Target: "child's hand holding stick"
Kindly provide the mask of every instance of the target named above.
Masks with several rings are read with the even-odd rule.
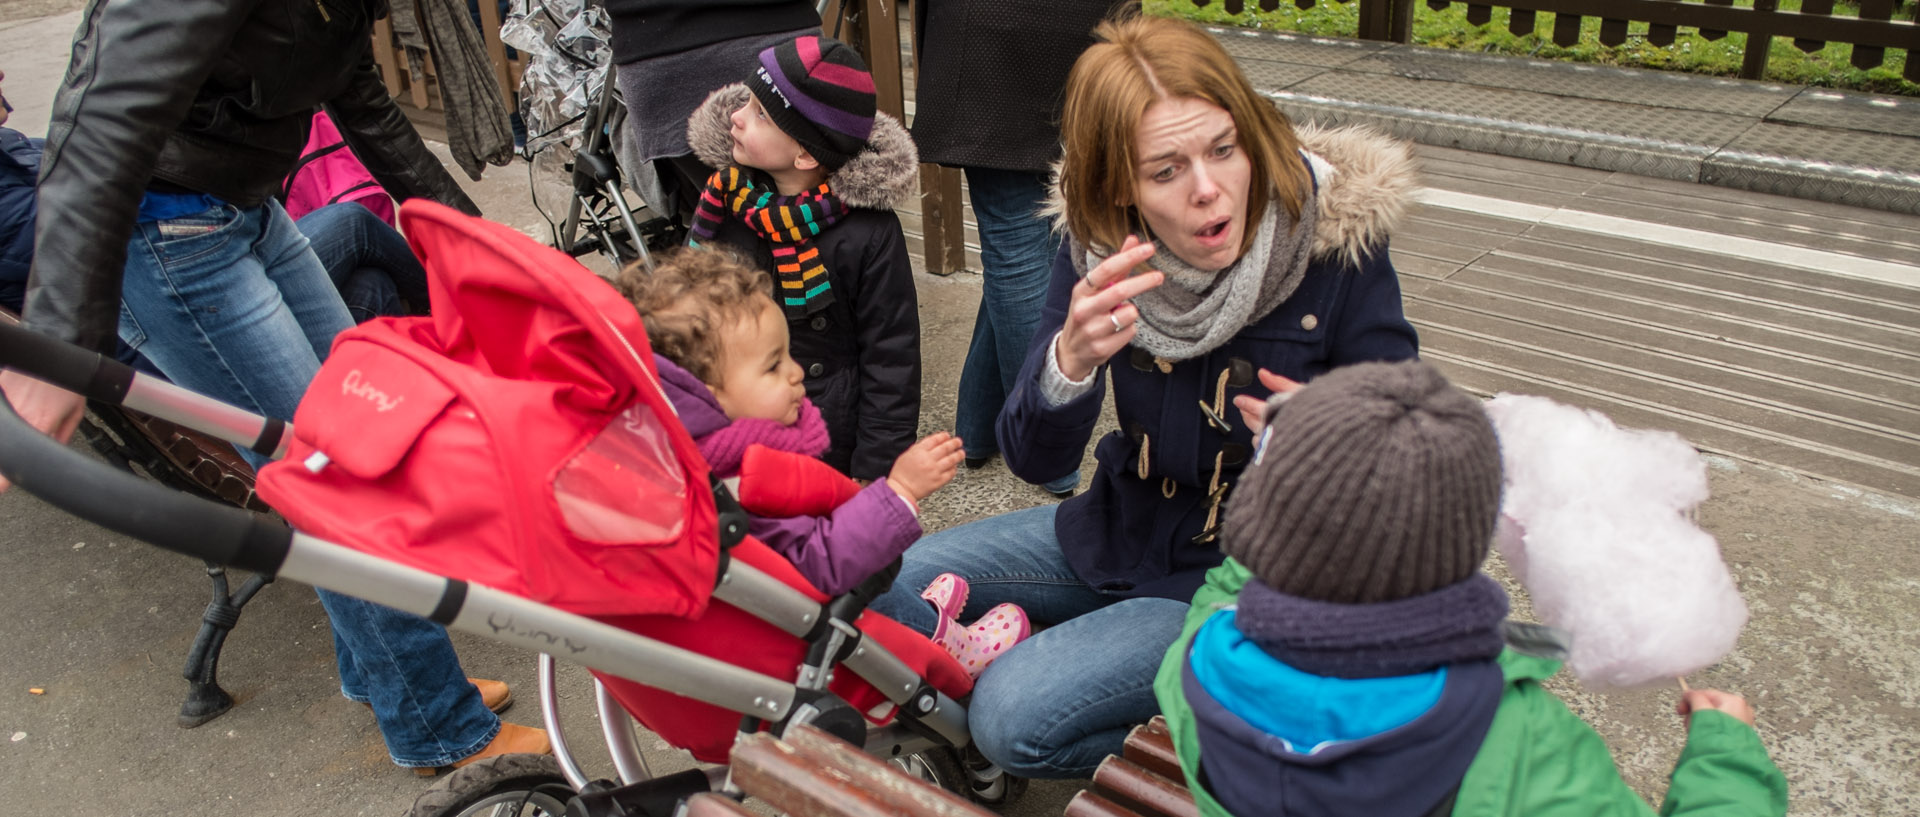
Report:
[[[1685,719],[1695,712],[1705,710],[1716,710],[1724,712],[1751,726],[1755,726],[1755,714],[1748,702],[1740,695],[1713,689],[1685,691],[1676,706],[1676,713]]]

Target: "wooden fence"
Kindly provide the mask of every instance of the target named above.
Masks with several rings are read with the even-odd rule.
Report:
[[[1852,44],[1851,65],[1864,70],[1884,65],[1888,48],[1906,53],[1904,78],[1920,83],[1920,61],[1913,52],[1920,49],[1920,24],[1892,19],[1897,0],[1858,0],[1858,17],[1835,16],[1835,0],[1802,0],[1800,11],[1780,10],[1778,0],[1754,0],[1751,8],[1732,6],[1733,0],[1500,0],[1486,3],[1467,2],[1467,20],[1477,26],[1490,23],[1495,6],[1509,10],[1508,29],[1518,36],[1534,32],[1538,12],[1552,13],[1551,40],[1564,47],[1577,43],[1584,18],[1600,18],[1599,41],[1613,47],[1626,42],[1631,24],[1644,24],[1647,41],[1655,46],[1671,46],[1680,27],[1694,28],[1706,39],[1717,40],[1734,31],[1748,35],[1740,77],[1762,79],[1774,37],[1791,37],[1795,46],[1809,53],[1832,43]],[[1410,42],[1415,0],[1360,0],[1357,37],[1404,43]],[[1232,15],[1245,12],[1245,0],[1223,0],[1222,7]],[[1437,11],[1449,7],[1453,0],[1426,0],[1426,6]],[[1280,0],[1258,0],[1259,9],[1276,11]],[[1316,0],[1292,0],[1299,9],[1313,8]],[[1190,0],[1197,6],[1206,7],[1214,0]]]

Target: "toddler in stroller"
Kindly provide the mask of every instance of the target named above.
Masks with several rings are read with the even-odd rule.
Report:
[[[800,514],[794,501],[769,502],[753,495],[741,497],[755,512],[748,532],[787,559],[817,590],[840,596],[883,569],[921,536],[917,503],[952,480],[962,456],[961,440],[944,431],[919,440],[896,459],[889,474],[862,488],[815,459],[830,442],[820,413],[805,396],[802,370],[789,354],[787,323],[772,298],[770,276],[721,251],[683,248],[662,259],[651,273],[630,265],[615,282],[642,314],[663,388],[706,461],[718,476],[737,481],[747,471],[764,476],[754,484],[791,486],[823,495],[815,505],[832,509],[825,515]],[[1027,617],[1016,604],[993,607],[970,628],[953,619],[965,602],[965,582],[949,574],[938,579],[923,593],[947,614],[933,637],[976,678],[991,660],[1028,634]]]
[[[416,569],[485,587],[637,634],[672,658],[625,659],[508,616],[463,621],[455,606],[435,607],[435,620],[537,648],[595,669],[609,697],[665,741],[706,762],[722,763],[740,731],[833,717],[843,736],[899,758],[930,751],[946,774],[1003,779],[991,766],[959,768],[968,739],[965,709],[954,702],[971,692],[970,675],[943,648],[864,607],[877,589],[831,597],[755,536],[678,418],[639,313],[614,288],[563,255],[507,228],[426,203],[407,203],[400,218],[429,275],[432,316],[375,321],[344,333],[299,408],[287,459],[263,469],[261,494],[299,530]],[[780,494],[786,488],[836,484],[831,480],[756,478],[744,452],[738,487],[747,509],[763,516],[826,515],[833,504],[857,493],[845,478],[826,500]],[[916,477],[904,481],[928,492],[942,480]],[[906,507],[889,486],[867,490]]]

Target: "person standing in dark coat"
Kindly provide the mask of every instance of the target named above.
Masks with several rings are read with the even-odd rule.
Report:
[[[686,121],[712,91],[753,72],[758,54],[766,48],[820,31],[821,19],[812,0],[605,0],[611,22],[612,60],[627,117],[619,158],[635,192],[647,201],[689,218],[706,173],[687,145]]]
[[[789,321],[793,357],[803,367],[807,394],[826,420],[832,444],[821,459],[856,480],[871,481],[884,477],[917,436],[921,393],[920,333],[916,292],[902,228],[893,208],[907,199],[917,186],[918,156],[904,126],[877,109],[871,77],[853,48],[829,38],[809,36],[764,50],[747,82],[718,89],[695,113],[687,125],[689,145],[702,163],[719,171],[708,179],[690,229],[695,244],[725,244],[743,252],[775,278],[774,296]]]
[[[1039,211],[1045,200],[1051,166],[1061,155],[1059,125],[1062,94],[1073,61],[1092,43],[1092,29],[1114,9],[1139,6],[1126,0],[1066,0],[1041,4],[1014,0],[918,0],[915,11],[918,58],[917,109],[912,131],[923,160],[964,170],[981,242],[983,292],[959,386],[955,430],[965,441],[968,467],[983,467],[997,450],[992,429],[1010,394],[1039,320],[1052,261],[1060,239]],[[1080,481],[1077,470],[1043,484],[1055,496],[1070,496]]]

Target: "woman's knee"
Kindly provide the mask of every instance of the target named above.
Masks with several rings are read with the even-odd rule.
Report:
[[[1159,710],[1151,685],[1168,647],[1177,637],[1187,604],[1166,599],[1142,598],[1116,603],[1039,634],[988,667],[975,687],[969,721],[974,740],[986,758],[1017,775],[1040,778],[1078,777],[1089,774],[1107,754],[1118,751],[1127,729],[1152,717]]]

